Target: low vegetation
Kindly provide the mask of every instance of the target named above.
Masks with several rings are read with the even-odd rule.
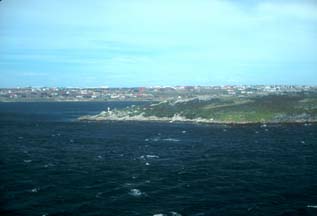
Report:
[[[242,123],[267,122],[313,122],[317,121],[317,94],[289,94],[287,95],[274,95],[251,97],[231,97],[205,98],[196,97],[191,99],[181,100],[169,100],[156,103],[139,106],[133,106],[120,110],[114,110],[102,113],[96,116],[100,120],[116,120],[116,117],[122,118],[118,120],[138,120],[138,116],[140,120],[155,119],[161,119],[174,121],[195,121],[195,120],[207,122]]]

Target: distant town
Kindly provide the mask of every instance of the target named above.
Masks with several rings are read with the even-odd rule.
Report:
[[[197,96],[209,96],[221,97],[230,96],[243,97],[271,95],[280,95],[294,93],[317,93],[317,86],[277,85],[258,85],[254,86],[246,85],[241,86],[174,86],[176,87],[167,86],[128,88],[109,88],[105,87],[99,88],[58,88],[44,87],[36,88],[32,87],[18,88],[0,88],[0,102],[17,102],[64,101],[143,101],[159,101],[171,99],[185,99]]]

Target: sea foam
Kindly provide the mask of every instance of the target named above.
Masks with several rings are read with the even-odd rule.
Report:
[[[135,189],[131,189],[129,192],[130,195],[135,197],[139,197],[143,195],[143,191],[142,193],[139,189],[133,188]]]
[[[180,140],[179,139],[171,138],[167,138],[163,139],[163,141],[174,142],[179,142]]]

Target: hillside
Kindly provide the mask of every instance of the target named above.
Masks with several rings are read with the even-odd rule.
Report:
[[[291,95],[275,95],[252,97],[220,97],[216,98],[210,97],[197,97],[185,100],[171,100],[140,106],[131,106],[121,110],[112,110],[106,111],[94,116],[86,116],[80,117],[80,120],[127,120],[150,121],[190,121],[197,122],[220,123],[235,123],[280,122],[313,122],[317,121],[317,99],[316,94],[293,94]]]

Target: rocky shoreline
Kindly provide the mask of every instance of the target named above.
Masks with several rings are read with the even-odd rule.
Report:
[[[88,115],[82,116],[77,119],[80,121],[132,121],[155,122],[168,122],[172,123],[177,122],[192,123],[196,123],[219,124],[242,124],[240,125],[247,124],[268,124],[289,123],[287,124],[294,123],[316,123],[317,120],[313,119],[298,119],[279,121],[226,121],[222,121],[210,119],[198,118],[190,119],[180,115],[175,115],[172,117],[143,116],[145,115],[143,113],[136,115],[130,115],[121,111],[117,111],[116,113],[103,111],[99,114],[95,115]]]

